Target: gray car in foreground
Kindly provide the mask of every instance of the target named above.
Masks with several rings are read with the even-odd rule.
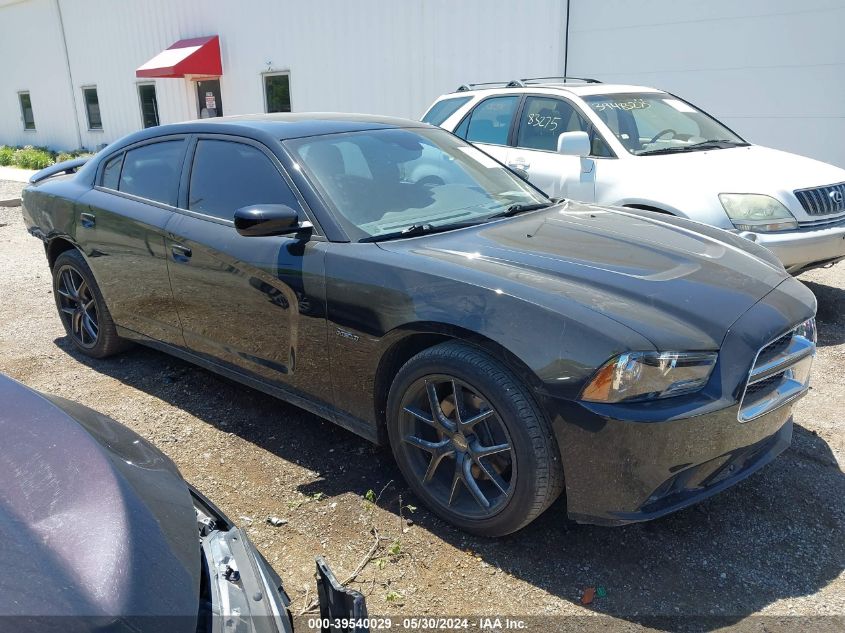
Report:
[[[278,576],[251,543],[245,532],[235,527],[213,504],[186,483],[171,460],[138,435],[113,420],[71,401],[38,393],[0,374],[0,435],[3,439],[0,468],[0,557],[7,569],[0,581],[0,629],[11,631],[82,631],[191,633],[209,631],[267,632],[292,631],[287,599]],[[316,570],[323,618],[366,617],[362,595],[341,588],[320,558]]]

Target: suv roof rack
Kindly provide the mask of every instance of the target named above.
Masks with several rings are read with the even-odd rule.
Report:
[[[550,77],[542,77],[515,79],[508,82],[490,82],[463,84],[458,87],[456,92],[461,92],[478,89],[492,89],[498,87],[507,87],[511,88],[548,83],[567,83],[574,81],[591,84],[603,83],[597,79],[581,77],[557,76]]]

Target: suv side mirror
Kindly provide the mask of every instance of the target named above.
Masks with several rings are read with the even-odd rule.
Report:
[[[571,155],[583,157],[589,156],[591,149],[591,145],[589,136],[586,132],[580,131],[573,131],[561,133],[558,138],[557,147],[557,152],[564,155]]]
[[[287,205],[275,204],[258,204],[244,207],[236,210],[234,216],[235,227],[239,234],[246,236],[269,236],[290,234],[313,228],[311,222],[300,222],[297,211]]]

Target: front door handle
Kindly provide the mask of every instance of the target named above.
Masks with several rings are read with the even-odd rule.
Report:
[[[519,158],[508,164],[508,166],[514,169],[528,170],[530,164],[524,161],[524,159]]]
[[[189,248],[182,245],[177,244],[173,244],[171,248],[171,252],[173,256],[174,261],[184,263],[189,261],[192,255],[192,250]]]
[[[85,228],[92,228],[95,226],[96,218],[94,214],[90,213],[80,213],[80,224]]]

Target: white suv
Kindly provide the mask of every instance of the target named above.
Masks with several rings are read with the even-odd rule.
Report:
[[[426,112],[422,120],[442,127],[475,144],[523,175],[550,196],[671,213],[736,232],[771,249],[792,274],[845,259],[845,170],[804,157],[748,143],[716,119],[682,99],[661,90],[638,86],[604,84],[592,79],[560,78],[521,79],[505,83],[463,85],[454,93],[441,96]]]

